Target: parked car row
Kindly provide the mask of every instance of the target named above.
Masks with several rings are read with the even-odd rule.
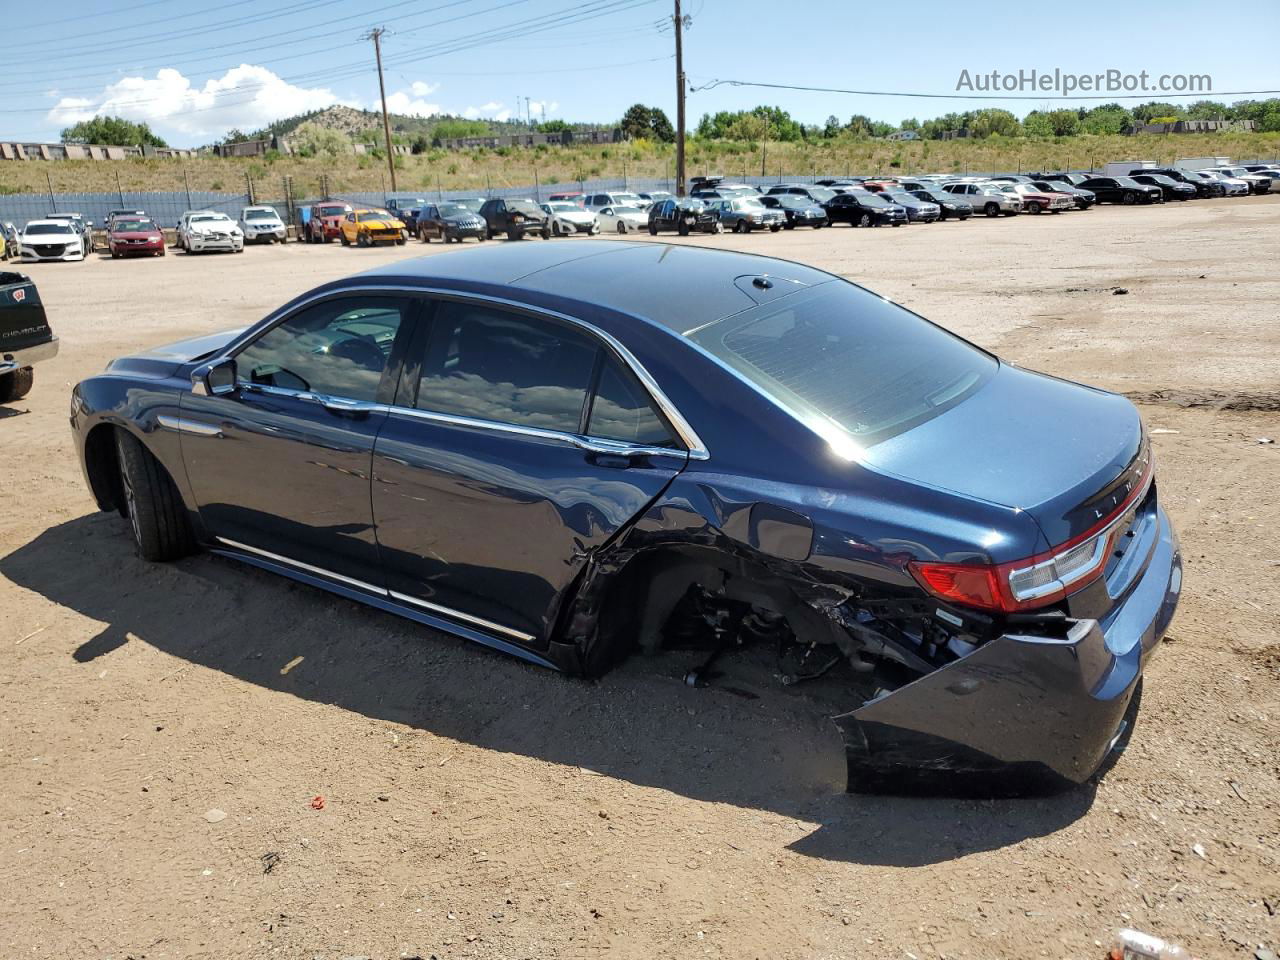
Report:
[[[864,227],[959,221],[981,214],[989,218],[1086,210],[1100,203],[1131,205],[1280,192],[1280,164],[1219,165],[1200,168],[1132,166],[1130,162],[1107,163],[1103,170],[979,175],[932,174],[907,176],[827,178],[810,183],[777,183],[767,189],[717,176],[693,177],[689,197],[678,198],[666,191],[558,192],[542,203],[531,198],[467,197],[432,202],[421,198],[389,198],[383,207],[361,206],[332,198],[301,209],[297,237],[307,243],[341,242],[344,246],[404,245],[412,236],[423,242],[560,237],[639,233],[749,232],[820,228],[837,224]],[[289,227],[271,205],[252,205],[244,207],[238,221],[216,210],[187,210],[178,221],[175,245],[189,253],[242,252],[246,244],[285,242]],[[75,212],[56,212],[18,228],[12,223],[0,223],[0,255],[25,262],[82,260],[95,249],[92,222]],[[165,233],[143,210],[112,209],[105,224],[110,257],[165,256]]]

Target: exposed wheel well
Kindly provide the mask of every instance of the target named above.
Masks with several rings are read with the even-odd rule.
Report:
[[[676,546],[651,549],[632,558],[610,581],[598,602],[599,620],[586,652],[585,671],[598,676],[634,653],[658,654],[666,648],[663,631],[677,606],[694,584],[712,593],[785,617],[795,630],[820,643],[836,643],[837,625],[803,600],[778,576],[763,565],[710,547]]]

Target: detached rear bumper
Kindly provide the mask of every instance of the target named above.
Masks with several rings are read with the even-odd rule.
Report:
[[[861,792],[927,792],[957,795],[1013,795],[1042,792],[1085,782],[1097,771],[1132,722],[1143,664],[1167,630],[1179,599],[1182,576],[1179,543],[1166,514],[1160,508],[1158,540],[1141,581],[1105,621],[1073,620],[1060,638],[1004,634],[961,659],[856,710],[834,718],[844,737],[851,790]]]
[[[60,343],[57,337],[52,337],[48,340],[28,347],[0,353],[0,375],[24,368],[52,358],[58,354]]]

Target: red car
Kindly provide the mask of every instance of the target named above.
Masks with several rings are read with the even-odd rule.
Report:
[[[548,202],[566,202],[575,204],[579,206],[584,206],[584,194],[580,192],[569,192],[565,193],[557,193],[550,195]]]
[[[350,204],[342,201],[324,201],[310,207],[305,238],[307,243],[327,243],[340,238],[341,232],[341,224],[345,218],[353,209]]]
[[[149,217],[135,216],[116,216],[111,222],[108,229],[108,246],[112,258],[139,255],[164,256],[166,252],[164,235],[158,226]]]
[[[897,180],[889,178],[865,181],[860,185],[866,190],[877,193],[887,189],[898,189],[900,185]]]

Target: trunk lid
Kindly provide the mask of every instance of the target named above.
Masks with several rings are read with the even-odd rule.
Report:
[[[964,402],[913,429],[867,448],[863,460],[868,466],[916,482],[1029,513],[1043,531],[1047,546],[1055,546],[1082,534],[1118,507],[1146,473],[1146,450],[1141,422],[1136,409],[1125,397],[1003,364],[995,376]]]
[[[36,286],[26,275],[15,272],[5,271],[0,273],[0,357],[7,353],[28,348],[51,340],[53,336]]]

